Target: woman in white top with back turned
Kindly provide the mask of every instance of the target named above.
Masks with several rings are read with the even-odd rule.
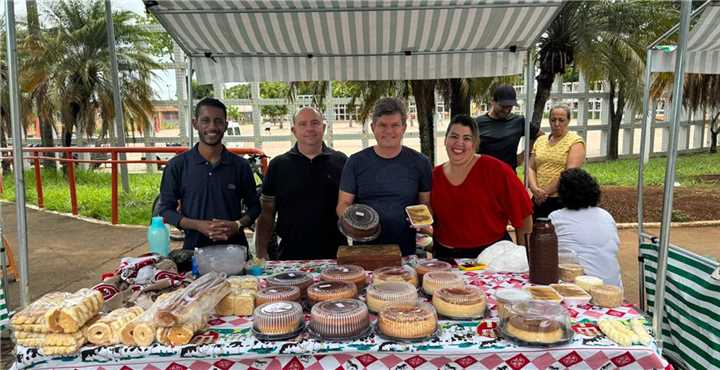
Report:
[[[557,234],[560,253],[568,250],[574,253],[579,264],[583,266],[586,275],[599,277],[607,284],[622,287],[621,275],[618,261],[619,237],[614,219],[608,212],[601,208],[597,207],[601,194],[599,185],[592,176],[582,169],[574,168],[563,171],[559,180],[558,193],[564,208],[552,212],[549,216]]]

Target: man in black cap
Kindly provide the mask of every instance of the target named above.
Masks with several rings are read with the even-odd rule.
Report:
[[[480,142],[478,153],[492,156],[506,163],[514,170],[522,160],[523,153],[518,154],[517,151],[520,138],[524,136],[525,116],[513,114],[512,110],[517,104],[516,92],[512,86],[505,84],[501,84],[496,87],[494,91],[490,109],[487,113],[476,118],[480,137]],[[531,138],[530,148],[536,138],[542,134],[538,125],[531,124],[530,130]]]

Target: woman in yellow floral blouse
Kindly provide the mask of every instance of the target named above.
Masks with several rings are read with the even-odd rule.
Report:
[[[552,108],[549,115],[551,134],[541,136],[535,141],[530,159],[530,164],[528,170],[529,187],[533,195],[534,209],[534,218],[547,217],[552,211],[563,208],[557,193],[560,175],[565,169],[581,167],[585,159],[586,152],[583,140],[580,136],[573,132],[569,132],[569,126],[571,115],[570,108],[564,104]]]

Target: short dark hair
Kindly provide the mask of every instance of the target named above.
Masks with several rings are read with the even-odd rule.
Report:
[[[403,125],[406,123],[407,117],[407,110],[405,102],[402,99],[394,97],[386,97],[378,100],[374,107],[372,118],[373,125],[379,117],[386,115],[400,114]]]
[[[476,121],[471,117],[467,115],[461,114],[453,116],[448,126],[445,134],[445,138],[447,138],[450,132],[453,125],[458,125],[470,128],[472,137],[476,147],[478,146],[480,141],[479,132]]]
[[[225,105],[219,100],[214,98],[207,97],[198,102],[195,108],[195,119],[199,116],[200,109],[204,106],[209,106],[218,108],[222,110],[226,119],[227,117],[227,109]]]
[[[598,183],[589,173],[582,169],[578,168],[573,168],[563,171],[560,176],[558,191],[560,199],[565,208],[572,210],[577,210],[597,206],[601,197],[601,191]]]

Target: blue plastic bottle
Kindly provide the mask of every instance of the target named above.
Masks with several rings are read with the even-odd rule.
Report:
[[[147,232],[147,236],[150,252],[163,256],[168,256],[170,251],[169,246],[170,241],[169,238],[169,232],[163,222],[163,217],[157,216],[152,218],[152,222]]]

